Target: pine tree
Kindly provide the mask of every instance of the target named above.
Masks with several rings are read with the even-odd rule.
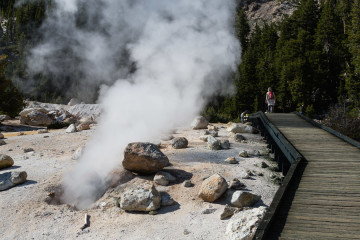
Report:
[[[250,28],[246,14],[244,9],[243,9],[239,11],[238,12],[236,16],[235,27],[237,38],[239,39],[242,49],[242,53],[243,53],[247,50],[248,44],[248,39],[250,31]]]

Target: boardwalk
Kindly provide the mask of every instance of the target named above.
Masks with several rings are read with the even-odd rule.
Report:
[[[327,132],[312,125],[294,114],[268,114],[267,117],[283,134],[303,156],[306,160],[308,164],[302,166],[302,170],[298,179],[290,188],[286,193],[285,199],[280,206],[280,209],[269,230],[264,239],[360,239],[360,150]]]

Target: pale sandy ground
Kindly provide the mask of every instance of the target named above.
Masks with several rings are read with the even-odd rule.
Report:
[[[173,166],[169,167],[178,178],[177,183],[167,186],[157,186],[158,191],[167,191],[177,203],[173,206],[159,208],[157,216],[144,213],[128,213],[114,206],[112,197],[117,195],[117,189],[109,189],[102,198],[98,200],[93,209],[77,211],[67,205],[50,205],[44,201],[50,190],[61,184],[63,173],[70,169],[77,161],[70,159],[75,149],[83,145],[90,139],[96,128],[71,134],[66,134],[64,129],[45,134],[36,134],[20,136],[7,135],[6,145],[0,147],[0,153],[9,154],[15,161],[13,168],[0,170],[0,173],[23,170],[28,173],[28,182],[8,190],[0,192],[0,239],[140,239],[225,239],[225,231],[228,220],[220,220],[220,216],[226,203],[232,196],[230,191],[214,203],[205,203],[197,195],[200,186],[204,178],[218,172],[228,181],[240,176],[241,172],[247,170],[264,172],[264,176],[253,176],[249,179],[240,179],[246,186],[246,190],[262,196],[256,207],[262,205],[269,206],[278,187],[269,181],[270,170],[259,168],[253,164],[265,161],[272,164],[263,157],[251,157],[246,159],[238,157],[238,153],[242,150],[264,149],[266,147],[259,134],[242,134],[248,139],[248,143],[235,143],[225,130],[226,125],[220,125],[219,139],[230,139],[231,149],[227,150],[213,151],[207,149],[206,144],[199,139],[203,131],[186,128],[178,130],[174,136],[185,136],[189,141],[189,148],[176,150],[171,148],[170,141],[162,141],[162,150],[169,158]],[[82,232],[79,227],[83,226],[85,212],[90,215],[90,226]],[[226,164],[223,160],[234,155],[240,162],[236,165]],[[181,182],[189,178],[195,185],[191,188],[184,188]],[[134,179],[125,184],[136,184],[152,177],[143,177]],[[35,151],[34,155],[24,153],[22,149],[32,147]],[[215,209],[209,214],[203,214],[202,211],[209,208]]]

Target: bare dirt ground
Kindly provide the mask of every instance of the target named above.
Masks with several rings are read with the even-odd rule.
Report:
[[[246,186],[245,190],[260,195],[261,199],[255,206],[269,206],[278,187],[269,180],[270,170],[260,168],[254,165],[266,161],[270,166],[272,162],[262,157],[240,158],[237,154],[242,150],[266,149],[266,145],[259,134],[243,134],[247,139],[247,143],[239,143],[234,141],[225,129],[226,124],[216,124],[220,129],[218,139],[230,139],[231,149],[227,150],[212,151],[207,148],[206,143],[198,139],[203,134],[203,130],[191,130],[187,128],[178,129],[173,137],[182,136],[189,140],[189,146],[185,149],[172,149],[170,141],[161,141],[161,149],[168,157],[172,166],[166,167],[178,178],[177,182],[169,186],[155,186],[160,191],[165,191],[176,201],[176,205],[159,208],[157,215],[150,215],[146,213],[128,213],[115,206],[113,198],[121,186],[107,191],[104,196],[95,203],[93,208],[85,210],[78,211],[65,204],[52,205],[47,203],[48,195],[55,188],[61,184],[63,173],[72,168],[76,161],[70,158],[77,148],[86,144],[96,130],[96,125],[89,130],[69,134],[65,133],[65,129],[58,130],[45,134],[33,134],[17,136],[19,133],[9,133],[3,132],[7,144],[0,147],[0,153],[9,155],[15,160],[14,167],[0,170],[0,174],[9,171],[26,171],[28,175],[28,182],[5,191],[0,191],[0,227],[1,239],[207,239],[225,239],[225,231],[228,220],[220,220],[220,215],[231,198],[231,191],[226,192],[220,199],[213,203],[203,202],[197,195],[203,179],[215,173],[219,173],[229,182],[236,177]],[[241,174],[247,170],[258,172],[262,172],[264,176],[253,175],[248,179],[241,179]],[[132,178],[127,184],[137,184],[141,182],[151,180],[152,176]],[[79,230],[84,224],[84,216],[86,212],[90,217],[90,226],[84,230]],[[231,165],[224,162],[227,157],[236,157],[240,164]],[[182,184],[185,179],[190,179],[194,186],[186,189]],[[36,153],[24,153],[23,148],[33,148]],[[207,209],[212,209],[208,215],[202,212]],[[119,156],[119,167],[123,158]]]

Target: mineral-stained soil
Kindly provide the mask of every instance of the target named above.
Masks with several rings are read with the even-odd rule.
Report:
[[[154,140],[154,144],[161,141],[161,149],[169,158],[171,166],[164,168],[177,177],[177,181],[167,186],[155,186],[159,191],[166,192],[176,201],[175,205],[160,208],[155,216],[145,213],[128,213],[115,206],[114,199],[127,185],[138,184],[152,180],[152,176],[138,176],[132,179],[123,178],[125,183],[110,188],[94,205],[91,209],[83,210],[76,210],[71,206],[58,202],[57,198],[61,193],[62,176],[77,162],[70,158],[77,148],[86,144],[96,130],[96,125],[89,130],[70,134],[66,134],[64,129],[56,130],[46,134],[32,134],[26,135],[8,134],[4,131],[6,145],[0,146],[0,153],[9,155],[14,159],[15,163],[13,167],[0,170],[0,174],[9,171],[26,171],[28,176],[27,182],[6,191],[0,191],[0,233],[1,239],[137,239],[225,239],[225,232],[228,219],[220,220],[220,216],[226,204],[230,201],[232,192],[228,191],[219,199],[213,203],[203,202],[198,196],[198,192],[203,179],[215,173],[219,173],[229,182],[234,178],[238,178],[244,184],[246,190],[261,196],[261,200],[255,206],[269,206],[278,187],[269,180],[270,170],[260,168],[254,165],[265,161],[270,165],[275,164],[265,157],[256,157],[242,158],[237,155],[242,150],[266,150],[266,145],[259,134],[243,134],[247,139],[246,143],[235,142],[225,129],[227,124],[215,124],[220,128],[218,140],[230,139],[231,149],[214,151],[207,149],[206,143],[199,139],[204,130],[192,130],[188,128],[179,128],[172,136],[177,137],[186,137],[190,143],[186,149],[173,149],[170,141]],[[263,176],[255,174],[248,179],[241,179],[241,175],[247,170],[257,173],[262,172]],[[81,231],[86,213],[90,216],[90,226]],[[236,157],[240,164],[229,164],[223,161],[229,157]],[[191,180],[194,186],[186,189],[182,184],[186,180]],[[119,169],[113,173],[123,173],[121,166],[122,156],[119,156]],[[36,152],[24,153],[23,148],[33,148]]]

